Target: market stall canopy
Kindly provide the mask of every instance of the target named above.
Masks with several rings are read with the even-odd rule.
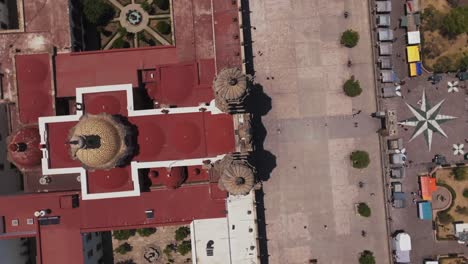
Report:
[[[437,190],[436,182],[436,178],[431,177],[427,176],[422,176],[421,178],[420,176],[420,181],[422,196],[423,199],[426,200],[430,201],[432,198],[432,193]]]
[[[419,48],[418,46],[407,46],[407,60],[409,63],[412,62],[416,62],[420,61],[420,57]]]
[[[429,201],[426,201],[418,203],[418,215],[420,219],[425,220],[432,221],[432,206],[430,202]]]
[[[421,40],[420,33],[420,31],[409,31],[407,34],[407,40],[409,45],[420,44]]]

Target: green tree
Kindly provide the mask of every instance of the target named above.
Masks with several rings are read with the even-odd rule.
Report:
[[[161,21],[157,23],[156,28],[159,32],[166,35],[171,33],[171,25],[165,21]]]
[[[168,10],[170,5],[169,2],[169,0],[155,0],[154,2],[158,8],[160,8],[162,10]]]
[[[346,81],[343,85],[343,89],[346,95],[350,97],[355,97],[361,94],[362,92],[362,88],[361,88],[359,80],[355,80],[354,74],[351,78]]]
[[[364,250],[364,251],[360,253],[359,258],[359,263],[362,264],[374,264],[376,263],[375,258],[372,252],[368,250]]]
[[[442,224],[449,224],[453,222],[454,220],[452,216],[446,211],[442,211],[437,214],[439,222]]]
[[[177,241],[181,241],[185,239],[190,233],[190,228],[185,226],[181,226],[183,227],[179,227],[175,232],[175,238]]]
[[[97,25],[105,25],[114,17],[115,11],[113,7],[104,0],[84,0],[83,5],[83,12],[86,19],[91,23]]]
[[[134,248],[128,243],[126,242],[118,246],[115,250],[115,252],[116,252],[123,255],[131,251]]]
[[[370,160],[369,155],[366,151],[362,151],[358,150],[353,152],[352,152],[350,156],[350,160],[352,161],[352,166],[359,169],[366,168],[370,164]]]
[[[457,181],[462,181],[466,180],[468,175],[467,176],[466,168],[464,167],[457,167],[452,170],[454,177]]]
[[[358,204],[358,212],[361,216],[366,217],[370,217],[371,214],[371,210],[369,206],[365,203],[362,203],[362,202]]]
[[[155,233],[158,230],[155,228],[140,228],[142,229],[137,229],[136,231],[140,236],[145,237],[149,236]]]
[[[449,13],[443,18],[442,23],[442,30],[447,36],[451,37],[455,37],[460,34],[468,32],[468,7],[458,7],[451,9]]]
[[[177,246],[177,250],[181,255],[185,255],[191,251],[191,242],[189,241],[183,241],[182,243]]]
[[[441,27],[443,18],[444,18],[444,15],[436,9],[433,5],[429,5],[428,7],[424,9],[421,15],[421,18],[423,22],[424,28],[430,31],[434,31],[439,29]]]
[[[350,29],[344,31],[341,36],[341,44],[345,46],[346,47],[351,48],[357,45],[357,44],[359,40],[359,33]]]
[[[132,236],[136,235],[135,234],[135,230],[131,229],[129,230],[117,230],[113,231],[113,237],[118,240],[126,240]]]
[[[126,28],[124,27],[119,27],[117,30],[117,31],[122,37],[126,35],[128,34],[126,33],[128,33]]]

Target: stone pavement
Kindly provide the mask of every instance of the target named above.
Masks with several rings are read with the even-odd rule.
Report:
[[[383,192],[378,135],[379,121],[369,116],[376,110],[367,0],[345,0],[256,0],[250,2],[253,45],[255,80],[272,100],[272,110],[262,118],[267,133],[263,148],[276,156],[276,165],[269,178],[264,184],[269,263],[309,263],[309,259],[317,259],[319,263],[335,264],[342,263],[356,263],[360,252],[367,249],[373,251],[378,263],[389,263],[389,256],[385,223]],[[371,165],[362,171],[352,168],[349,161],[349,153],[357,149],[367,150],[371,157]],[[344,95],[341,84],[353,74],[359,80],[364,91],[360,96],[352,99]],[[349,28],[360,32],[360,43],[353,49],[342,48],[339,41],[341,33]],[[367,202],[373,211],[369,220],[355,214],[354,203]],[[351,14],[347,20],[342,16],[345,10]],[[358,181],[366,182],[364,188],[358,188]],[[353,67],[347,67],[348,59],[353,60]],[[364,239],[361,235],[361,229],[369,234]]]

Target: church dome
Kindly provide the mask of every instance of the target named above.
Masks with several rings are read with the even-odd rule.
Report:
[[[39,147],[40,143],[40,138],[39,131],[37,127],[24,127],[19,130],[12,136],[10,141],[8,145],[8,153],[10,158],[15,165],[21,168],[32,168],[41,164],[42,153]]]
[[[247,80],[246,76],[242,73],[240,69],[236,68],[227,68],[222,70],[221,70],[214,80],[214,85],[213,85],[216,96],[223,99],[228,101],[233,100],[237,100],[242,99],[247,92]]]
[[[71,129],[69,137],[70,151],[73,159],[78,159],[85,167],[93,169],[109,169],[120,165],[121,162],[127,158],[131,151],[131,148],[126,141],[130,132],[130,128],[125,125],[120,121],[112,116],[107,114],[91,115],[87,114],[81,118],[77,125]]]

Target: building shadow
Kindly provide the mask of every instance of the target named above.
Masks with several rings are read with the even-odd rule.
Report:
[[[264,148],[264,142],[268,134],[266,129],[262,122],[262,117],[268,114],[272,107],[272,99],[265,93],[262,85],[257,83],[251,83],[250,94],[246,102],[246,109],[252,116],[253,147],[254,151],[250,155],[251,163],[257,168],[257,179],[262,182],[269,180],[271,173],[277,165],[276,160],[276,156],[272,153]],[[244,40],[242,44],[244,47],[246,73],[255,78],[254,56],[252,44],[253,43],[252,34],[253,25],[251,25],[249,0],[241,0],[242,25]],[[265,215],[264,198],[264,189],[256,191],[256,199],[257,219],[260,262],[263,264],[269,263],[268,244]]]

